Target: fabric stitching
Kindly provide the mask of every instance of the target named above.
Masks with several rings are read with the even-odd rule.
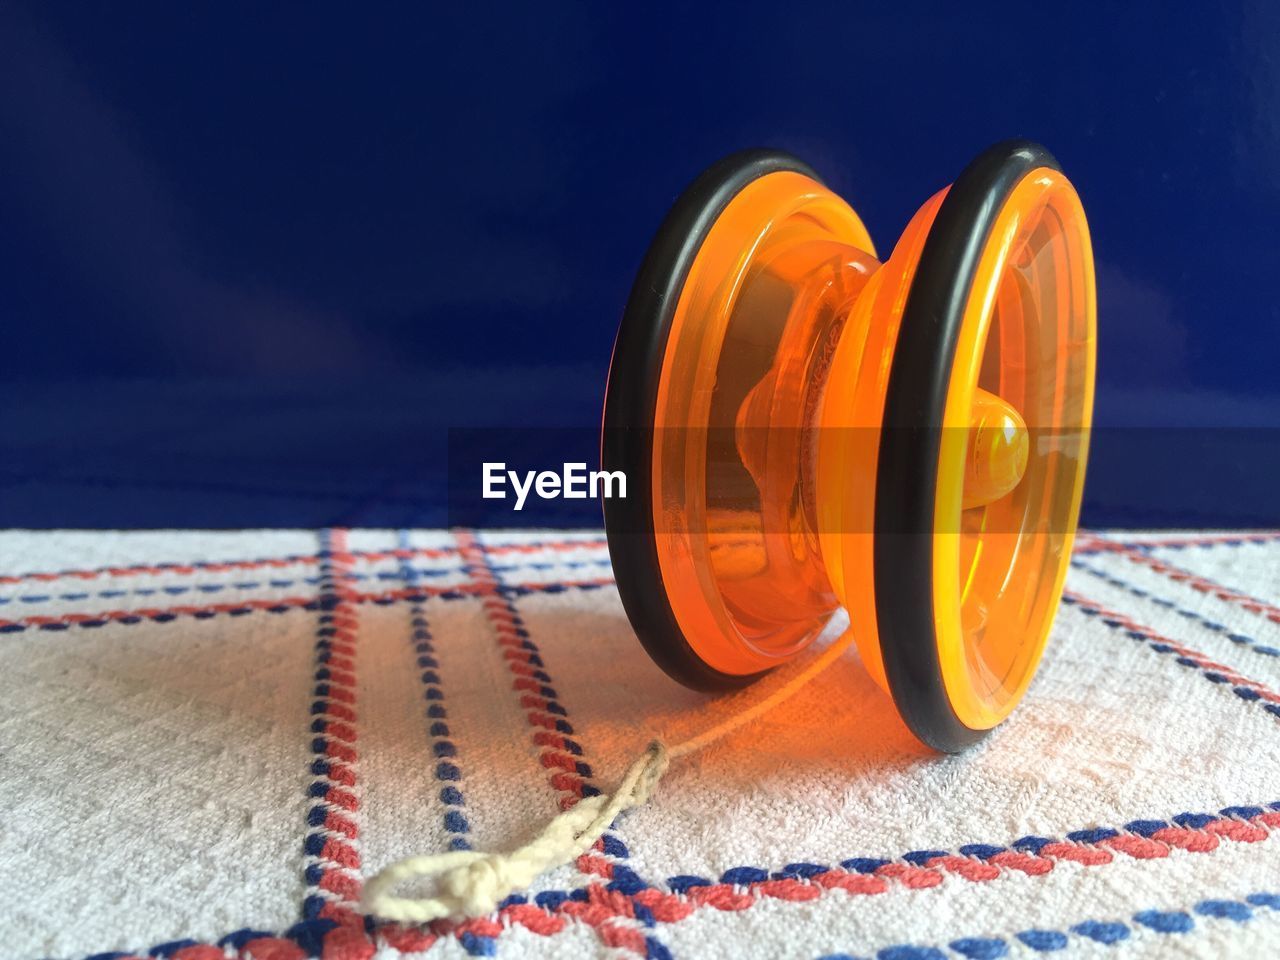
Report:
[[[1073,945],[1113,945],[1128,940],[1132,933],[1141,929],[1164,935],[1182,935],[1201,930],[1194,916],[1244,923],[1256,918],[1256,908],[1280,911],[1280,893],[1260,892],[1237,899],[1207,899],[1199,901],[1188,909],[1172,910],[1139,910],[1125,921],[1091,919],[1072,924],[1067,930],[1032,928],[1005,935],[970,936],[951,940],[944,947],[967,960],[994,960],[1006,956],[1014,941],[1037,952],[1055,952]],[[948,954],[941,945],[898,944],[877,950],[877,957],[896,960],[943,960]],[[819,960],[857,960],[846,953],[824,954]]]
[[[356,660],[358,643],[358,617],[343,576],[350,563],[343,529],[321,533],[320,567],[314,699],[310,709],[313,759],[310,770],[313,777],[308,793],[313,802],[307,814],[308,832],[303,840],[305,895],[301,911],[305,920],[328,919],[344,925],[363,925],[358,909],[362,885],[358,816],[360,806],[357,770]]]
[[[1224,585],[1151,555],[1145,550],[1114,543],[1108,552],[1118,553],[1133,563],[1146,566],[1175,582],[1184,584],[1199,592],[1211,595],[1225,602],[1239,606],[1253,614],[1264,617],[1274,623],[1280,624],[1280,607]]]
[[[1176,849],[1191,854],[1210,854],[1224,842],[1257,843],[1271,839],[1280,824],[1280,800],[1268,804],[1225,807],[1216,814],[1184,812],[1165,819],[1145,818],[1128,822],[1122,828],[1096,827],[1073,831],[1058,839],[1027,835],[1006,845],[967,843],[953,851],[929,850],[910,851],[893,860],[860,856],[841,861],[838,867],[809,863],[792,863],[775,872],[756,867],[736,867],[724,872],[718,880],[691,876],[671,877],[660,887],[649,887],[630,895],[603,885],[590,885],[569,891],[546,891],[532,898],[514,897],[491,918],[476,918],[456,924],[438,923],[423,931],[382,927],[375,931],[378,940],[405,953],[426,949],[438,938],[452,935],[465,943],[480,930],[485,938],[495,937],[508,926],[520,925],[539,935],[553,935],[565,929],[566,920],[598,925],[616,917],[635,918],[637,905],[655,924],[677,923],[701,908],[737,912],[764,900],[810,901],[839,889],[850,895],[879,895],[894,889],[920,890],[940,886],[949,875],[965,882],[986,883],[1005,875],[1045,876],[1064,862],[1090,867],[1113,863],[1117,854],[1137,860],[1164,859]],[[293,960],[320,954],[297,948],[307,938],[323,940],[326,960],[330,960],[329,939],[337,934],[338,946],[367,945],[371,953],[376,943],[367,937],[352,941],[337,923],[329,920],[299,925],[272,941],[294,946]],[[274,935],[245,929],[217,941],[257,960],[269,960],[250,946]],[[132,956],[118,953],[85,958],[91,960]],[[174,952],[172,960],[204,960]]]
[[[316,565],[321,561],[317,554],[295,554],[286,556],[224,561],[172,561],[153,564],[110,565],[101,567],[18,573],[0,576],[0,585],[12,585],[29,581],[48,582],[63,579],[87,580],[103,577],[156,576],[170,575],[187,576],[199,571],[222,572],[263,568],[279,568],[297,565]],[[532,541],[494,545],[489,548],[492,553],[501,555],[545,551],[572,551],[582,549],[600,549],[606,546],[606,540],[597,538],[588,540],[566,540]],[[457,546],[415,548],[406,555],[402,549],[350,551],[349,555],[354,561],[373,562],[410,557],[451,558],[457,555]]]
[[[35,615],[0,621],[0,634],[21,632],[31,629],[61,631],[74,627],[90,629],[102,627],[110,623],[132,625],[146,621],[165,623],[180,617],[210,618],[219,615],[240,616],[258,612],[285,613],[295,609],[316,610],[320,606],[314,597],[295,597],[267,599],[248,598],[233,602],[214,604],[67,613],[50,616]],[[437,587],[423,585],[377,592],[351,592],[351,603],[388,605],[403,601],[422,601],[434,599],[449,601],[477,598],[484,589],[471,583],[457,586]],[[522,596],[537,593],[560,593],[569,590],[595,590],[613,584],[612,576],[577,581],[537,582],[498,586],[501,595]]]
[[[1113,586],[1124,590],[1133,596],[1169,610],[1205,628],[1258,655],[1270,657],[1280,657],[1280,649],[1264,644],[1250,636],[1163,597],[1154,594],[1148,590],[1080,560],[1072,560],[1072,566],[1100,579]]]
[[[1245,677],[1226,665],[1214,661],[1195,649],[1175,641],[1119,612],[1103,606],[1076,593],[1069,591],[1063,595],[1063,603],[1076,608],[1086,616],[1099,619],[1106,626],[1144,644],[1156,654],[1174,654],[1177,665],[1196,670],[1206,681],[1227,686],[1242,702],[1260,706],[1274,717],[1280,720],[1280,696],[1260,681]]]
[[[440,677],[441,670],[434,645],[434,640],[421,601],[411,601],[409,608],[410,638],[425,702],[424,715],[434,764],[434,776],[440,786],[438,798],[443,807],[442,825],[449,838],[449,848],[455,850],[471,849],[467,837],[471,829],[465,811],[465,800],[461,786],[463,778],[458,751],[449,727],[446,700]],[[409,588],[416,586],[419,574],[406,557],[400,560],[399,576]],[[406,552],[411,549],[407,529],[398,532],[400,548]]]

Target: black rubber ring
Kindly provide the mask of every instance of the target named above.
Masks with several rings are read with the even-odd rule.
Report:
[[[879,450],[875,500],[874,587],[880,649],[893,698],[903,719],[918,738],[938,751],[957,752],[984,737],[990,731],[969,728],[957,717],[946,694],[939,663],[933,615],[933,543],[935,498],[943,413],[961,323],[979,260],[996,218],[1016,184],[1035,168],[1061,169],[1044,147],[1026,140],[1010,140],[985,150],[961,173],[944,198],[924,244],[905,305],[890,372]]]
[[[627,479],[627,497],[603,500],[605,527],[618,590],[630,622],[649,655],[672,678],[692,689],[710,691],[743,687],[769,671],[746,675],[727,674],[711,667],[698,656],[681,631],[670,607],[658,562],[653,524],[652,482],[653,428],[659,380],[674,312],[692,263],[712,226],[730,202],[744,187],[762,176],[781,171],[794,171],[821,182],[812,169],[792,156],[779,151],[758,149],[731,154],[705,171],[679,197],[661,225],[644,258],[627,303],[615,341],[606,391],[601,443],[601,460],[604,471],[623,470]]]

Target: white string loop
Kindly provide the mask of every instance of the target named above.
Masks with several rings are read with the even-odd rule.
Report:
[[[365,887],[361,909],[367,914],[386,920],[419,924],[442,918],[484,915],[493,912],[501,901],[514,892],[525,889],[543,872],[569,862],[590,849],[621,813],[646,803],[673,760],[698,751],[760,716],[798,691],[842,654],[853,638],[847,630],[808,666],[771,695],[699,735],[670,747],[655,739],[632,764],[612,794],[584,798],[548,822],[534,840],[507,854],[458,851],[407,858],[382,869]],[[438,877],[435,896],[416,898],[396,896],[391,890],[405,881],[427,877]]]
[[[528,886],[544,871],[568,862],[590,849],[620,813],[646,802],[669,765],[668,750],[655,740],[630,768],[613,794],[585,798],[547,823],[542,832],[529,843],[506,855],[461,851],[408,858],[383,869],[364,889],[364,911],[381,918],[410,923],[423,923],[444,917],[481,915],[493,912],[505,897]],[[437,894],[433,897],[411,898],[397,897],[389,891],[405,880],[438,876]]]

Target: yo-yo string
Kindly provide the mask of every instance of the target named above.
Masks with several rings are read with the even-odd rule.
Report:
[[[503,899],[528,887],[542,873],[568,863],[590,850],[620,814],[646,803],[672,762],[697,752],[755,720],[792,696],[835,661],[852,642],[852,631],[847,630],[801,671],[766,697],[699,734],[669,746],[657,738],[631,764],[613,792],[585,798],[547,822],[533,840],[507,853],[457,851],[406,858],[383,868],[365,887],[361,908],[369,916],[406,923],[424,923],[438,919],[483,915],[494,911]],[[419,898],[398,896],[392,890],[408,880],[436,877],[436,894]]]

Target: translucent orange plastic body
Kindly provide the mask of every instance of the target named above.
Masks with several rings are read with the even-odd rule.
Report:
[[[652,475],[655,541],[664,590],[681,631],[700,658],[720,673],[745,676],[776,666],[812,642],[840,605],[846,608],[866,669],[886,689],[874,594],[875,495],[880,431],[899,324],[923,246],[946,190],[919,209],[882,265],[859,218],[843,200],[804,174],[780,170],[748,183],[720,214],[698,250],[674,313],[658,383]],[[998,724],[1023,694],[1040,657],[1062,589],[1080,502],[1093,389],[1094,293],[1087,227],[1076,193],[1061,172],[1044,168],[1024,176],[1005,202],[987,239],[966,307],[947,393],[937,478],[933,609],[939,661],[950,706],[965,725],[979,731]]]

